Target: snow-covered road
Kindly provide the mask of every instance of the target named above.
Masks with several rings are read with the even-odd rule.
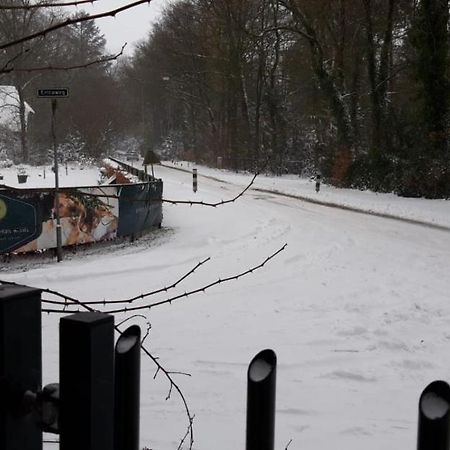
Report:
[[[450,311],[449,294],[450,232],[332,209],[253,190],[234,203],[217,208],[165,204],[163,228],[129,247],[115,246],[108,251],[80,253],[59,264],[53,263],[22,271],[2,273],[0,278],[38,287],[49,287],[84,300],[126,298],[170,284],[208,256],[212,259],[182,283],[172,296],[238,273],[256,265],[287,243],[287,248],[266,266],[242,279],[217,286],[203,293],[154,309],[147,315],[153,327],[146,344],[168,369],[191,373],[192,377],[176,377],[194,414],[195,450],[245,449],[246,367],[253,356],[263,348],[273,348],[278,355],[276,450],[284,450],[291,438],[290,450],[317,450],[331,446],[338,449],[395,450],[415,447],[418,398],[422,389],[435,378],[450,381]],[[154,366],[143,359],[141,444],[156,450],[176,449],[188,426],[181,402],[174,392],[170,401],[165,400],[169,386],[160,374],[154,382]],[[159,167],[157,175],[164,180],[165,198],[201,200],[211,202],[234,197],[239,191],[239,186],[201,178],[197,194],[193,194],[190,174]],[[44,316],[44,383],[57,381],[57,316]]]

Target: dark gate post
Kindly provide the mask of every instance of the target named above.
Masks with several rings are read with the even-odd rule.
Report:
[[[276,381],[276,367],[277,361],[276,354],[271,350],[264,350],[255,356],[249,366],[247,377],[248,381],[247,404],[246,450],[274,450],[275,417]]]
[[[60,326],[60,450],[113,450],[114,402],[114,316],[100,313],[90,312],[75,314],[61,319]]]
[[[27,390],[34,392],[40,390],[42,381],[41,368],[41,290],[15,285],[0,285],[0,450],[42,450],[42,433],[33,415],[21,408],[23,400],[23,393]]]
[[[421,396],[419,402],[418,440],[417,450],[448,450],[450,442],[450,387],[445,381],[434,381],[426,387]]]
[[[115,349],[115,411],[114,438],[115,450],[139,450],[140,394],[140,348],[141,331],[138,325],[133,325],[126,330],[118,339]]]

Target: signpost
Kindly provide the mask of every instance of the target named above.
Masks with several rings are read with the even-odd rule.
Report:
[[[54,161],[55,185],[55,204],[56,226],[57,256],[57,260],[58,262],[62,261],[62,247],[61,224],[59,210],[59,182],[58,161],[55,126],[56,120],[57,98],[66,98],[69,94],[69,88],[46,88],[44,89],[38,89],[37,94],[39,98],[49,98],[52,100],[51,105],[52,109],[51,130],[52,139],[53,143]]]
[[[37,93],[38,97],[53,98],[51,99],[68,97],[69,93],[69,92],[68,88],[49,88],[45,89],[38,89]]]

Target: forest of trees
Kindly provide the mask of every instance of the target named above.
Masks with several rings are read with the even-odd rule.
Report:
[[[449,103],[449,9],[448,0],[179,0],[168,5],[159,21],[130,56],[71,70],[24,70],[41,67],[70,67],[100,60],[106,56],[104,39],[93,21],[76,23],[26,43],[7,48],[0,56],[0,84],[13,84],[36,111],[29,131],[21,144],[21,159],[31,160],[48,147],[49,104],[35,97],[36,88],[49,84],[69,86],[71,98],[59,105],[60,139],[79,141],[86,153],[96,157],[122,146],[135,145],[143,155],[147,148],[214,165],[220,156],[226,167],[251,170],[267,161],[272,171],[308,174],[320,172],[327,181],[336,185],[396,192],[402,195],[447,199],[450,195]],[[33,10],[0,10],[0,42],[10,41],[63,18],[63,10],[47,7]]]

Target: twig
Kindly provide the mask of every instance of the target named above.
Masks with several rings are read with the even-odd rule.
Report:
[[[237,280],[264,267],[268,262],[274,258],[286,248],[288,244],[284,244],[281,248],[266,258],[263,262],[258,265],[237,274],[221,279],[222,278],[196,289],[189,291],[183,293],[158,302],[137,306],[106,310],[103,311],[110,314],[123,313],[127,313],[135,311],[149,310],[158,306],[166,304],[171,304],[175,301],[186,298],[205,291],[217,285],[225,283],[233,280]],[[43,312],[64,314],[71,313],[77,313],[81,310],[76,310],[64,311],[60,309],[48,309],[42,309]],[[55,291],[44,289],[43,292],[51,293],[67,300],[68,297]],[[87,306],[87,304],[74,299],[70,298],[71,301],[75,301],[78,305]],[[43,303],[60,304],[62,303],[48,300],[42,300]],[[110,303],[106,301],[101,303],[106,306]]]
[[[14,59],[6,64],[3,69],[0,69],[0,74],[6,74],[14,71],[17,72],[24,72],[29,73],[34,72],[57,71],[67,71],[81,69],[90,67],[90,66],[103,64],[117,60],[122,55],[127,44],[126,42],[122,47],[119,53],[112,55],[107,56],[81,64],[69,66],[43,66],[39,67],[25,68],[17,69],[13,67],[9,67],[12,61],[22,55],[17,55]]]
[[[92,4],[100,0],[77,0],[79,1],[74,1],[63,3],[65,2],[57,3],[38,3],[26,5],[9,5],[11,6],[4,5],[0,5],[0,10],[27,10],[43,8],[62,7],[79,6],[85,4]]]
[[[48,34],[59,29],[78,23],[104,18],[109,16],[114,17],[124,11],[145,3],[150,4],[150,0],[139,0],[125,5],[116,9],[94,15],[85,16],[68,19],[64,21],[48,27],[37,32],[24,36],[23,37],[0,45],[0,50],[8,48],[40,37],[44,37]]]
[[[110,300],[94,301],[82,302],[84,306],[85,305],[98,305],[132,303],[138,300],[158,294],[163,292],[167,292],[172,289],[173,289],[183,282],[183,281],[196,272],[197,268],[198,269],[212,258],[209,257],[196,264],[196,266],[191,269],[173,283],[171,285],[152,291],[138,295],[129,299],[117,300]],[[69,301],[74,302],[80,302],[80,301],[76,299],[60,293],[56,291],[48,289],[43,289],[42,292],[55,295],[55,296],[63,298],[65,302]],[[54,304],[61,304],[61,302],[48,300],[43,300],[43,303]]]

